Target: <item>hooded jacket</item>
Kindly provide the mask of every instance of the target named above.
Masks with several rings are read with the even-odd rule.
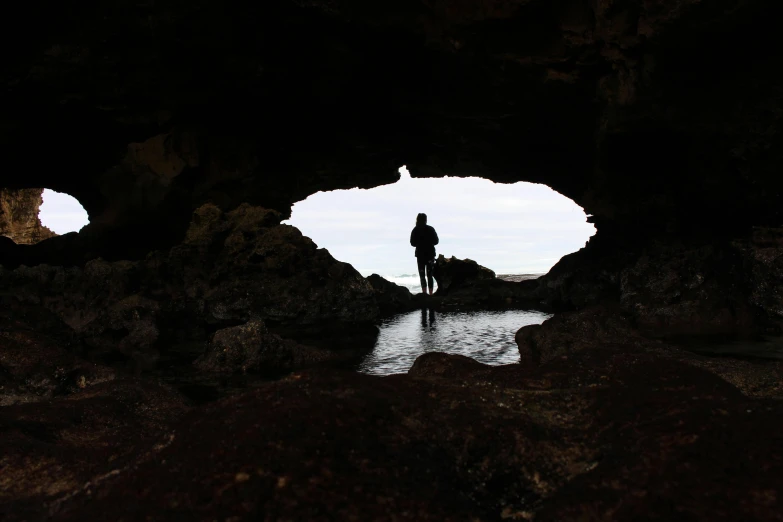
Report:
[[[430,260],[435,258],[436,254],[435,246],[440,242],[435,229],[431,226],[425,224],[418,225],[412,230],[410,240],[410,245],[416,247],[415,256],[420,259]]]

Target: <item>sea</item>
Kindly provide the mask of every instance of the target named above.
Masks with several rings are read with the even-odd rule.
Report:
[[[402,274],[392,275],[380,275],[385,279],[399,285],[407,288],[414,294],[421,293],[421,289],[419,275],[416,273],[407,274],[403,273]],[[542,276],[544,274],[535,273],[533,274],[503,274],[497,275],[497,278],[515,282],[530,279],[535,279]],[[437,291],[437,282],[434,287]]]

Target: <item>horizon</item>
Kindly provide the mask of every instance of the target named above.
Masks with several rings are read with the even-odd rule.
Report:
[[[316,193],[293,205],[290,219],[282,222],[294,226],[337,259],[349,263],[365,277],[373,273],[389,278],[418,278],[416,262],[408,239],[418,213],[423,211],[439,235],[438,255],[473,260],[499,274],[545,274],[565,255],[579,250],[595,232],[595,226],[586,222],[586,214],[577,204],[545,185],[522,182],[511,184],[498,184],[482,178],[412,178],[406,168],[402,166],[398,182],[369,189],[350,189]],[[45,189],[39,215],[42,224],[58,234],[77,231],[89,222],[87,214],[76,199],[66,194]]]
[[[564,256],[580,249],[595,232],[595,227],[586,221],[587,216],[577,204],[545,185],[522,182],[511,184],[498,184],[482,178],[412,178],[406,168],[402,166],[398,182],[369,189],[357,188],[316,193],[293,205],[291,218],[283,222],[294,226],[337,259],[352,264],[364,277],[374,273],[390,277],[410,276],[418,278],[416,262],[409,238],[417,214],[422,211],[428,215],[428,224],[435,228],[440,239],[436,254],[463,259],[471,259],[499,274],[544,274]]]

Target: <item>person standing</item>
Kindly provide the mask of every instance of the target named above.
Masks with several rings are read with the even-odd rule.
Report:
[[[433,278],[433,273],[436,253],[435,246],[439,243],[439,239],[435,230],[432,226],[427,225],[427,216],[423,213],[418,213],[416,221],[416,225],[411,233],[410,242],[411,246],[416,247],[415,251],[422,290],[424,294],[428,293],[428,288],[427,283],[429,283],[429,295],[432,295],[434,283]]]

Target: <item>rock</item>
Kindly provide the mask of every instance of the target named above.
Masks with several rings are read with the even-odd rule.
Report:
[[[285,340],[274,334],[270,334],[262,320],[253,320],[243,325],[220,330],[213,335],[208,345],[207,352],[193,363],[197,368],[204,371],[229,373],[240,372],[272,373],[310,366],[336,359],[335,354],[328,351],[300,345],[290,340]]]
[[[468,259],[462,260],[452,257],[447,259],[441,253],[436,260],[434,274],[438,287],[437,294],[440,295],[446,294],[460,287],[469,285],[476,281],[491,279],[495,279],[495,273],[472,260]]]
[[[0,236],[8,237],[18,244],[33,244],[57,235],[54,232],[41,224],[38,214],[43,201],[42,196],[43,189],[29,188],[31,189],[12,190],[0,188]]]
[[[74,496],[89,494],[105,482],[129,472],[139,460],[147,458],[154,460],[161,449],[171,442],[174,436],[164,431],[170,423],[182,416],[188,409],[182,398],[171,389],[153,382],[134,379],[121,379],[94,385],[66,397],[44,402],[20,404],[0,408],[0,466],[3,486],[0,490],[0,510],[6,520],[37,520],[55,515]]]
[[[539,325],[531,325],[523,327],[516,333],[515,340],[519,349],[522,363],[539,365],[586,350],[622,346],[627,349],[632,347],[637,350],[646,350],[665,349],[665,344],[643,337],[618,310],[599,306],[576,312],[567,312],[558,314]]]
[[[366,278],[374,290],[375,299],[380,309],[381,314],[385,316],[392,315],[414,309],[416,306],[413,296],[407,288],[396,284],[385,279],[377,274],[372,274]]]
[[[19,304],[4,298],[0,303],[0,406],[7,406],[12,404],[43,401],[70,394],[115,378],[115,371],[81,359],[76,355],[80,351],[78,341],[70,330],[52,313],[40,306]]]
[[[146,519],[153,513],[162,518],[254,520],[259,514],[279,520],[319,520],[324,517],[351,520],[492,520],[510,518],[545,520],[582,520],[588,516],[617,520],[637,520],[640,516],[667,519],[677,505],[678,516],[713,520],[777,520],[783,456],[774,446],[783,409],[779,403],[748,398],[726,381],[702,369],[650,353],[626,352],[619,347],[556,359],[536,370],[516,365],[489,367],[455,356],[427,354],[413,366],[427,371],[383,378],[323,369],[297,373],[230,399],[204,406],[173,425],[167,443],[151,457],[144,454],[129,468],[96,484],[88,491],[76,490],[51,520]],[[656,495],[647,494],[650,483],[656,484]]]
[[[5,271],[0,279],[0,294],[11,301],[40,305],[51,311],[73,330],[86,347],[85,355],[99,362],[130,365],[138,370],[151,370],[161,355],[167,356],[180,345],[205,342],[208,332],[258,319],[263,320],[271,332],[340,350],[369,350],[373,345],[377,330],[373,323],[380,316],[371,285],[352,266],[337,261],[293,227],[279,224],[281,217],[278,212],[245,205],[227,214],[213,205],[206,205],[193,214],[193,222],[181,244],[167,251],[154,252],[142,261],[105,261],[97,258],[80,267],[67,268],[41,265]],[[312,356],[291,359],[285,366]],[[347,353],[334,355],[340,360]]]
[[[561,313],[539,325],[532,325],[521,328],[515,337],[520,353],[522,366],[529,368],[575,359],[577,365],[594,356],[617,351],[624,353],[637,353],[675,361],[700,368],[718,376],[739,389],[749,397],[783,398],[783,361],[770,360],[762,361],[747,361],[725,357],[719,358],[699,355],[688,350],[690,345],[668,344],[658,339],[648,338],[635,328],[619,307],[595,306],[582,311]],[[576,373],[583,374],[584,368]]]

